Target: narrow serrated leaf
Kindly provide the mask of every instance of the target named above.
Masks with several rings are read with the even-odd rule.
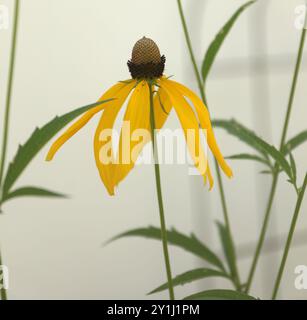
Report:
[[[205,84],[215,59],[220,49],[231,29],[242,12],[252,4],[256,1],[250,1],[240,7],[227,22],[219,32],[215,38],[210,45],[205,55],[202,65],[202,76],[204,84]]]
[[[253,132],[240,124],[236,121],[232,119],[233,120],[217,120],[213,121],[214,125],[218,127],[224,128],[229,133],[235,136],[246,143],[266,156],[271,156],[280,166],[291,179],[291,168],[289,164],[284,155],[273,146],[269,144],[265,141],[259,137]]]
[[[3,199],[2,203],[3,203],[13,198],[29,196],[42,197],[49,197],[62,198],[66,198],[67,196],[63,194],[59,193],[49,190],[43,188],[30,186],[25,186],[27,187],[22,187],[8,193]]]
[[[271,170],[272,171],[268,170],[263,170],[258,173],[263,174],[273,174],[273,171]]]
[[[249,146],[260,153],[265,157],[267,158],[267,154],[263,150],[263,148],[259,146],[256,142],[254,138],[256,135],[253,131],[244,126],[237,121],[233,119],[227,120],[219,119],[217,119],[212,121],[212,123],[215,127],[222,128],[225,130],[230,134],[236,137]]]
[[[232,290],[220,289],[216,289],[218,290],[211,290],[203,291],[186,297],[182,300],[258,300],[256,298],[244,293]]]
[[[254,138],[255,140],[263,149],[265,151],[276,161],[289,177],[291,178],[291,168],[288,162],[283,154],[279,151],[272,145],[269,144],[258,136],[255,136]]]
[[[205,245],[201,242],[200,242],[196,236],[192,234],[188,236],[174,229],[170,229],[172,230],[167,231],[167,235],[168,243],[179,247],[203,259],[209,263],[219,268],[220,270],[225,271],[223,264],[216,254]],[[107,243],[126,237],[136,236],[148,238],[157,240],[161,240],[161,232],[160,228],[150,226],[146,228],[140,228],[127,231],[116,236],[111,239]]]
[[[235,160],[251,160],[259,162],[266,165],[266,166],[271,167],[271,166],[268,160],[261,157],[257,155],[244,153],[240,153],[242,154],[237,154],[226,157],[226,159]]]
[[[59,117],[56,117],[41,128],[37,128],[26,142],[25,144],[19,147],[14,159],[10,164],[6,174],[3,186],[3,196],[6,197],[13,185],[27,166],[38,153],[46,144],[53,137],[70,122],[74,119],[92,108],[104,103],[111,101],[113,99],[107,99],[109,100],[100,101],[96,103],[81,107],[75,110],[65,114]]]
[[[302,144],[306,141],[307,141],[307,130],[298,134],[289,140],[288,140],[286,144],[284,145],[283,150],[284,155],[286,155],[296,148],[297,147]]]
[[[205,268],[200,268],[192,270],[191,270],[176,276],[172,281],[173,286],[185,285],[185,284],[198,280],[210,277],[218,277],[229,278],[229,276],[224,272],[223,272],[216,270]],[[168,283],[164,283],[164,284],[155,289],[148,294],[151,294],[156,293],[168,289]]]

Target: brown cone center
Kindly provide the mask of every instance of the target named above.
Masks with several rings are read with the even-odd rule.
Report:
[[[161,56],[160,51],[156,43],[151,39],[144,37],[143,38],[136,42],[136,43],[133,48],[131,62],[137,65],[152,63],[157,64],[161,62]]]

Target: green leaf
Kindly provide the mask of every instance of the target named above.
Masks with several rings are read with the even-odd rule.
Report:
[[[231,290],[221,289],[216,289],[218,290],[213,290],[203,291],[189,296],[184,298],[184,300],[257,300],[257,299],[251,296],[241,292]]]
[[[234,245],[231,238],[229,233],[225,226],[221,223],[217,221],[217,224],[221,241],[223,249],[224,254],[226,258],[232,279],[238,280],[237,277],[236,256]]]
[[[271,174],[275,173],[271,170],[263,170],[258,173],[263,174],[267,174],[265,175],[269,174]]]
[[[266,156],[269,155],[277,162],[291,179],[291,168],[288,162],[282,153],[273,146],[269,144],[259,137],[253,132],[240,124],[234,120],[215,120],[213,122],[215,126],[224,128],[228,132],[246,143]]]
[[[202,76],[204,84],[205,84],[215,59],[224,41],[231,30],[231,29],[242,12],[248,7],[256,1],[250,1],[240,7],[223,27],[219,32],[216,37],[210,45],[207,51],[204,59],[202,65]]]
[[[245,143],[249,146],[257,151],[267,158],[267,154],[263,150],[263,148],[259,146],[257,142],[255,140],[256,134],[251,130],[241,124],[235,120],[234,119],[228,120],[216,119],[218,120],[213,120],[212,123],[215,127],[223,128],[225,130],[230,134],[236,137]]]
[[[292,174],[291,173],[291,168],[288,162],[283,154],[279,151],[272,145],[269,144],[262,139],[256,136],[254,138],[257,143],[262,147],[264,151],[268,153],[280,166],[291,179]]]
[[[237,154],[226,157],[226,159],[237,160],[253,160],[259,162],[268,166],[271,167],[271,166],[270,162],[266,159],[264,159],[261,157],[257,155],[251,154],[243,153],[241,154]]]
[[[3,192],[4,198],[8,194],[13,185],[22,173],[32,160],[38,153],[46,144],[53,137],[70,122],[74,119],[90,109],[99,105],[108,102],[114,99],[107,99],[109,100],[100,101],[96,103],[84,106],[54,119],[41,128],[37,128],[26,142],[24,145],[20,146],[14,159],[10,164],[4,181],[3,188]]]
[[[68,197],[66,195],[41,188],[37,187],[27,186],[15,190],[9,193],[3,198],[2,203],[3,203],[13,198],[20,197],[28,196],[45,197],[49,197],[64,198]]]
[[[179,247],[203,259],[209,263],[219,268],[220,270],[225,271],[223,264],[220,259],[216,256],[214,252],[198,240],[196,236],[192,234],[189,236],[181,233],[174,229],[170,229],[172,230],[167,231],[167,235],[168,243]],[[141,228],[130,230],[116,236],[106,243],[108,243],[121,238],[135,236],[148,238],[157,240],[161,240],[161,232],[160,228],[150,226],[146,228]]]
[[[284,155],[286,155],[296,148],[297,147],[302,144],[306,141],[307,141],[307,130],[298,134],[292,138],[284,145],[283,150]]]
[[[197,269],[191,270],[174,277],[172,282],[173,286],[185,285],[185,284],[198,280],[210,277],[220,277],[229,278],[229,276],[224,272],[223,272],[216,270],[205,268],[201,268]],[[155,289],[148,294],[151,294],[163,291],[168,289],[168,283],[164,283],[164,284]]]

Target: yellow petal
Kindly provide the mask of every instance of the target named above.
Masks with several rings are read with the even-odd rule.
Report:
[[[96,164],[102,181],[107,189],[110,195],[114,195],[114,184],[113,180],[114,176],[114,156],[112,144],[112,130],[118,114],[123,104],[127,98],[134,86],[136,82],[135,81],[126,85],[117,95],[117,99],[113,101],[112,106],[107,108],[104,110],[95,133],[94,142],[94,152]],[[111,153],[107,154],[108,150]]]
[[[133,93],[128,104],[124,117],[119,144],[119,149],[116,164],[114,165],[115,169],[114,178],[114,185],[118,185],[128,174],[133,168],[137,159],[145,144],[151,140],[150,131],[150,112],[149,89],[148,85],[146,81],[143,81],[138,84]]]
[[[52,145],[47,155],[46,160],[51,161],[56,153],[64,143],[68,140],[82,128],[86,125],[93,116],[108,106],[112,105],[115,101],[111,101],[105,105],[100,105],[93,108],[88,111],[78,120],[65,131]],[[109,89],[106,93],[102,95],[99,101],[108,99],[112,98],[116,98],[117,93],[121,90],[127,86],[127,84],[121,83],[117,83]]]
[[[177,114],[185,135],[189,151],[197,169],[198,169],[202,176],[206,177],[207,165],[207,158],[201,145],[200,144],[200,140],[199,127],[198,122],[194,113],[191,107],[187,102],[183,96],[170,81],[164,80],[160,82],[161,86],[167,93]]]
[[[167,94],[164,89],[160,87],[154,98],[154,105],[155,123],[156,129],[161,129],[166,121],[171,110],[172,109],[172,105],[170,99],[169,99]]]
[[[199,119],[200,124],[202,128],[207,130],[207,141],[209,146],[211,150],[225,174],[229,177],[234,176],[231,169],[226,162],[220,150],[216,141],[214,133],[212,127],[208,110],[202,101],[193,91],[179,83],[174,81],[168,80],[162,80],[168,82],[175,86],[180,93],[190,99],[194,106]]]

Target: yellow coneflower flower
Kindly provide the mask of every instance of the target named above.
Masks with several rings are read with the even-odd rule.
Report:
[[[108,145],[112,144],[112,137],[103,140],[101,136],[104,130],[112,129],[119,112],[127,98],[131,94],[124,117],[124,121],[129,121],[131,134],[136,129],[150,130],[150,91],[154,86],[153,101],[154,117],[156,130],[162,128],[170,112],[174,108],[183,130],[191,156],[205,181],[209,181],[210,189],[213,185],[213,180],[206,155],[199,143],[200,137],[199,128],[206,130],[207,141],[208,145],[223,171],[228,177],[232,177],[232,171],[223,158],[215,139],[208,111],[200,98],[192,91],[183,85],[167,78],[163,75],[166,58],[161,55],[158,47],[153,40],[144,37],[135,44],[132,53],[132,57],[128,64],[132,79],[120,82],[116,84],[103,94],[100,100],[115,98],[108,103],[94,108],[88,111],[54,142],[49,151],[46,160],[50,161],[61,146],[84,126],[96,114],[102,111],[102,115],[98,125],[94,139],[94,151],[96,163],[101,178],[110,195],[114,195],[114,189],[128,174],[134,166],[137,157],[145,144],[150,140],[150,136],[144,139],[141,145],[134,154],[133,161],[122,161],[123,157],[129,160],[133,157],[130,152],[140,143],[129,136],[130,142],[129,155],[124,154],[123,141],[124,131],[121,132],[116,162],[112,161],[107,162],[101,161],[100,152]],[[194,140],[188,139],[189,130],[194,130]],[[108,155],[110,159],[114,158],[112,146]]]

